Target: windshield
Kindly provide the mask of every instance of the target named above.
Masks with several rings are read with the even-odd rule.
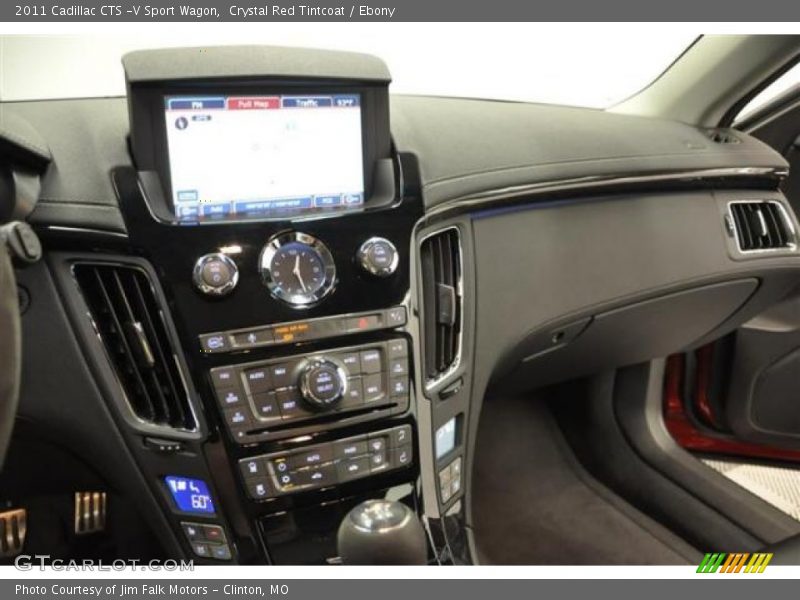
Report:
[[[392,92],[527,101],[604,108],[617,103],[645,87],[670,65],[697,37],[691,34],[647,29],[609,35],[600,24],[588,29],[555,27],[549,34],[527,24],[449,24],[457,31],[442,42],[441,24],[347,23],[338,24],[302,23],[259,24],[255,27],[229,29],[224,35],[199,23],[188,29],[176,23],[149,27],[146,35],[5,35],[0,38],[0,101],[118,96],[125,93],[120,57],[129,50],[159,47],[240,44],[268,44],[366,52],[383,58],[393,75]]]

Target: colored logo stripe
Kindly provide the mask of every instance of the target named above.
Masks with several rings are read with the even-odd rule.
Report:
[[[773,556],[773,553],[756,553],[752,554],[748,553],[706,553],[696,571],[698,573],[763,573]]]
[[[744,573],[763,573],[769,563],[773,557],[773,553],[758,553],[753,555],[753,557],[745,569]]]
[[[697,570],[698,573],[715,573],[718,569],[720,565],[726,557],[726,553],[706,553]]]

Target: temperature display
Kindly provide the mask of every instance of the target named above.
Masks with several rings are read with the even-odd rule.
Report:
[[[166,476],[165,481],[175,503],[180,511],[192,513],[211,514],[215,514],[215,507],[207,484],[202,480],[189,478],[178,476]]]

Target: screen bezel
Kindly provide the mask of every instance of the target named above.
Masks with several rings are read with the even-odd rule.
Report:
[[[368,208],[375,188],[375,167],[378,160],[391,158],[388,105],[388,89],[386,85],[355,84],[351,82],[316,82],[289,80],[232,81],[216,81],[160,84],[139,84],[130,89],[131,149],[137,170],[156,172],[161,185],[161,193],[174,220],[178,221],[173,199],[165,114],[165,99],[169,97],[196,95],[306,95],[359,94],[361,107],[362,154],[364,187],[364,203],[350,208],[321,209],[297,213],[297,218],[310,218],[335,214],[347,214]],[[295,215],[284,213],[273,215],[265,213],[260,215],[221,218],[210,217],[193,220],[202,223],[233,223],[247,221],[293,219]]]

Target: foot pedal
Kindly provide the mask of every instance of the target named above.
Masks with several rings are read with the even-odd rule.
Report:
[[[25,509],[15,509],[8,511],[0,512],[0,557],[4,558],[8,558],[16,556],[22,552],[25,541],[27,530],[27,514]]]
[[[105,529],[107,504],[107,494],[104,492],[75,492],[75,507],[74,530],[76,535],[84,535],[98,532]]]

